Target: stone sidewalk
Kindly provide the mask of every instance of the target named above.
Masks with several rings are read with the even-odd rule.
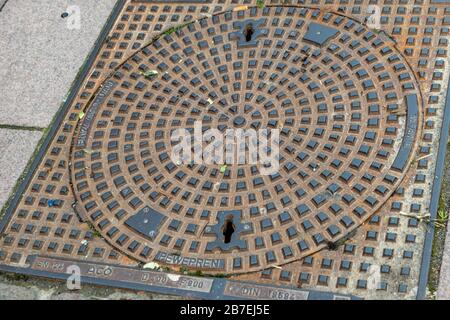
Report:
[[[61,104],[85,59],[90,51],[114,5],[116,0],[93,1],[89,0],[15,0],[7,2],[0,14],[0,72],[0,91],[2,98],[0,102],[0,124],[8,124],[22,126],[47,127]],[[66,11],[72,14],[62,19],[61,14]],[[76,27],[79,20],[79,29]]]
[[[33,152],[36,147],[38,142],[42,135],[42,132],[36,131],[14,130],[0,128],[0,198],[0,209],[5,204],[16,181],[20,176]]]
[[[99,287],[81,284],[80,290],[72,291],[68,290],[64,282],[60,282],[23,276],[0,273],[0,301],[3,300],[170,300],[183,300],[184,297],[153,294],[146,292],[132,292],[125,290],[103,287]]]
[[[88,0],[16,0],[12,1],[0,0],[0,43],[0,118],[0,170],[0,209],[9,197],[17,180],[23,171],[39,140],[68,93],[70,87],[89,52],[92,48],[115,3],[115,0],[92,1]],[[77,14],[77,8],[79,8],[80,28],[71,29]],[[61,14],[66,11],[70,13],[69,17],[62,18]]]

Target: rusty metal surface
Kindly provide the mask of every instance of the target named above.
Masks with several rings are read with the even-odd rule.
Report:
[[[171,267],[234,274],[234,279],[322,290],[371,298],[415,298],[426,225],[408,215],[423,215],[429,205],[430,189],[448,75],[447,62],[449,10],[445,4],[430,5],[427,1],[380,4],[382,33],[363,24],[370,1],[302,1],[289,3],[267,2],[265,9],[224,1],[182,4],[129,1],[123,8],[100,51],[89,73],[5,229],[0,246],[0,262],[15,266],[25,266],[28,255],[37,254],[134,266],[158,258]],[[255,176],[251,166],[229,167],[221,174],[216,166],[177,166],[172,172],[162,159],[170,144],[168,134],[175,126],[190,127],[189,118],[207,119],[211,128],[219,125],[268,126],[284,128],[280,177]],[[217,234],[208,234],[208,229],[218,224],[218,212],[241,211],[240,223],[250,225],[238,236],[246,245],[230,249],[219,245],[208,251],[208,244],[217,240]],[[162,214],[154,237],[143,236],[142,229],[130,227],[126,220],[148,206]],[[324,42],[303,39],[310,23],[318,23],[339,31]],[[246,43],[238,21],[255,21],[255,29],[265,30]],[[160,71],[155,79],[146,79],[141,73],[153,69]],[[377,274],[375,290],[370,290],[373,272]],[[177,171],[187,174],[182,180],[176,177]],[[403,163],[393,171],[392,163]]]

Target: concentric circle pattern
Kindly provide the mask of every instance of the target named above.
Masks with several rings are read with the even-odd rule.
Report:
[[[414,151],[421,124],[421,102],[418,86],[408,64],[388,39],[345,17],[312,9],[296,7],[265,7],[217,14],[171,30],[124,62],[97,92],[80,122],[72,154],[72,184],[81,210],[110,243],[127,254],[144,262],[155,260],[192,268],[234,273],[258,270],[296,260],[333,244],[363,223],[388,199],[403,178]],[[172,149],[171,134],[174,129],[192,129],[196,120],[202,121],[204,128],[280,129],[280,171],[264,177],[257,165],[237,165],[175,164],[170,157]],[[227,241],[223,231],[232,220],[231,240]]]

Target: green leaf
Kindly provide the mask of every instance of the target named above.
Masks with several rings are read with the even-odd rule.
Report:
[[[148,70],[148,71],[141,73],[143,74],[145,78],[150,79],[151,79],[157,75],[158,75],[158,71],[156,70]]]

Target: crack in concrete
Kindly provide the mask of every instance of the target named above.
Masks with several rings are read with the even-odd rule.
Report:
[[[14,125],[4,124],[0,124],[0,129],[18,130],[27,131],[38,131],[43,132],[46,128],[34,126],[24,126]]]
[[[0,11],[1,13],[4,7],[5,7],[9,0],[0,0]]]

